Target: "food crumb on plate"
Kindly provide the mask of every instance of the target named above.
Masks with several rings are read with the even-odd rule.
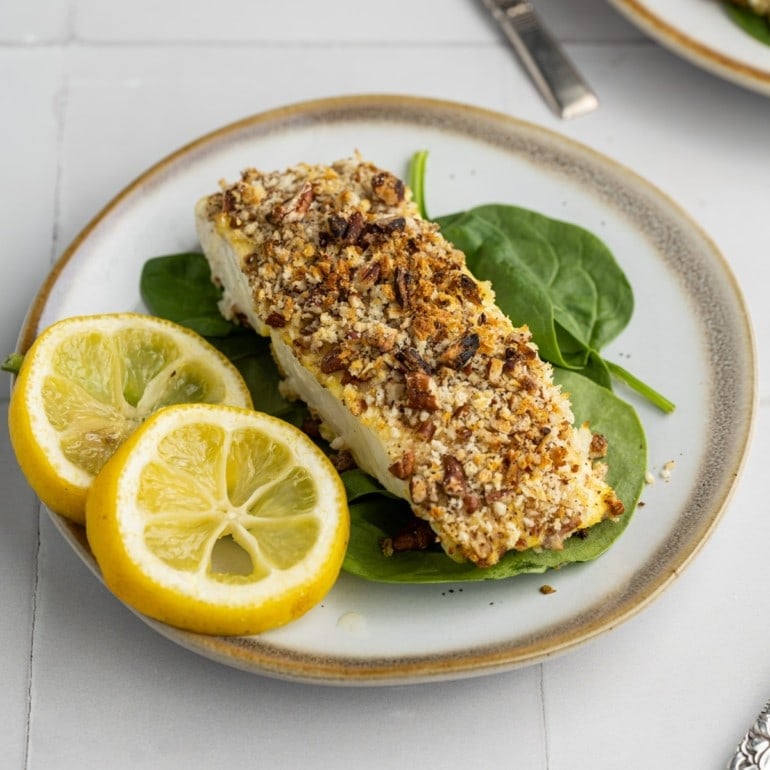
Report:
[[[662,469],[660,473],[661,478],[667,481],[670,479],[671,474],[674,469],[676,464],[674,459],[668,461],[664,464]]]

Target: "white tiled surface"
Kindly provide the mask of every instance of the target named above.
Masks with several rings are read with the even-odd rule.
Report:
[[[4,427],[0,441],[3,534],[0,544],[0,767],[67,770],[71,768],[336,767],[408,768],[422,765],[451,768],[518,767],[537,770],[719,768],[770,692],[770,655],[766,637],[770,612],[766,467],[770,456],[770,381],[761,364],[770,356],[770,142],[770,100],[715,79],[650,43],[601,0],[539,0],[538,6],[603,99],[600,111],[569,123],[560,122],[548,112],[474,0],[392,0],[388,3],[224,1],[217,3],[141,0],[121,4],[84,0],[9,0],[0,6],[0,227],[5,280],[0,283],[0,356],[12,350],[26,309],[55,258],[102,205],[149,164],[195,136],[248,113],[308,98],[358,92],[412,93],[476,103],[554,128],[638,170],[690,212],[723,250],[745,293],[754,320],[760,357],[761,410],[749,465],[721,525],[685,574],[657,601],[628,623],[581,649],[533,668],[482,679],[424,686],[352,690],[286,684],[236,672],[183,651],[150,631],[97,584],[43,515],[16,467]],[[3,378],[0,396],[7,403],[8,379]]]

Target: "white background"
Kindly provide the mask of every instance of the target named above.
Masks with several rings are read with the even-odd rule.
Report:
[[[361,689],[305,686],[244,674],[196,656],[163,639],[125,609],[95,580],[51,525],[18,471],[4,428],[0,442],[0,745],[1,768],[308,768],[513,767],[537,770],[720,768],[770,693],[769,514],[766,471],[770,453],[770,384],[762,365],[770,350],[770,100],[701,71],[646,38],[601,0],[539,0],[537,6],[602,99],[598,112],[564,123],[549,112],[480,5],[472,0],[391,0],[387,3],[231,0],[227,2],[6,0],[0,7],[0,266],[0,357],[12,351],[27,308],[57,257],[100,208],[148,165],[198,135],[249,114],[296,101],[348,93],[406,93],[454,100],[491,108],[561,131],[636,170],[674,199],[711,235],[735,273],[754,321],[760,365],[758,422],[747,466],[721,524],[692,564],[663,596],[632,620],[580,649],[546,663],[501,675],[441,684]],[[10,378],[2,379],[0,397],[6,405]]]

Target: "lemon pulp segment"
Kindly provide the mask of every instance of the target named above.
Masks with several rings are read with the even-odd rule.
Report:
[[[144,539],[148,550],[162,561],[177,569],[195,572],[204,571],[211,577],[225,582],[261,579],[274,568],[287,569],[304,557],[318,537],[318,526],[313,514],[318,501],[317,487],[307,468],[292,467],[293,458],[287,446],[257,430],[239,430],[232,436],[217,425],[194,425],[180,428],[164,437],[158,448],[157,457],[146,465],[139,478],[137,502],[145,518]],[[240,567],[234,570],[227,569],[228,558],[238,560]],[[228,547],[216,547],[228,537]],[[247,572],[244,567],[247,562],[252,566]],[[216,551],[217,565],[213,561]]]

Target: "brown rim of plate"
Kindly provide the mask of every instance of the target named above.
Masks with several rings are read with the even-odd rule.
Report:
[[[713,74],[726,78],[737,84],[749,89],[770,95],[770,72],[747,64],[723,53],[685,34],[649,10],[641,0],[609,0],[610,3],[652,37],[675,53],[708,70]]]
[[[427,98],[386,94],[374,94],[326,98],[289,105],[239,120],[200,137],[162,159],[128,185],[94,217],[56,262],[30,309],[19,337],[19,351],[26,351],[37,333],[39,321],[61,272],[92,232],[121,204],[144,185],[156,182],[178,162],[211,150],[212,145],[230,141],[247,132],[250,138],[292,128],[348,121],[396,122],[435,127],[536,159],[539,165],[586,184],[593,194],[645,232],[660,251],[681,248],[674,276],[690,294],[701,299],[692,309],[717,324],[731,308],[733,326],[703,343],[711,362],[735,354],[746,378],[715,377],[711,414],[706,416],[713,428],[709,452],[705,452],[699,469],[697,489],[693,489],[680,517],[685,526],[648,558],[627,584],[616,587],[578,617],[544,628],[521,642],[513,641],[446,652],[394,657],[373,656],[358,658],[291,651],[258,637],[209,637],[183,631],[143,618],[153,628],[180,645],[219,662],[251,672],[296,681],[336,685],[402,684],[462,678],[526,666],[575,648],[626,621],[657,598],[688,565],[715,528],[731,496],[748,452],[756,402],[756,359],[752,327],[738,285],[718,248],[678,205],[650,183],[612,159],[548,129],[483,108]],[[55,525],[94,573],[99,574],[81,527],[51,514]],[[710,275],[699,269],[704,251],[709,253],[718,269]],[[720,293],[736,301],[730,305],[720,301]],[[728,404],[728,412],[716,410],[715,403]],[[687,248],[688,241],[697,242],[698,249]]]

